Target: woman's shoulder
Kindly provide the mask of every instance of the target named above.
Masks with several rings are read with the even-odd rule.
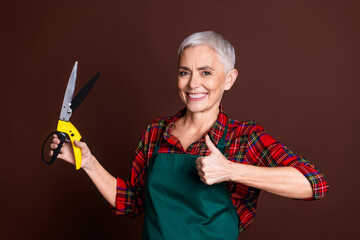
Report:
[[[143,131],[142,137],[142,141],[144,145],[144,150],[147,151],[148,146],[153,146],[154,148],[154,143],[158,142],[163,134],[169,122],[169,117],[160,117],[149,122]]]
[[[246,139],[249,141],[253,142],[257,141],[261,141],[264,146],[268,146],[276,142],[277,142],[273,137],[266,133],[263,127],[255,122],[256,121],[244,121],[230,120],[230,124],[228,125],[232,126],[232,128],[229,139]]]
[[[230,131],[235,133],[238,135],[249,135],[255,131],[257,132],[262,131],[264,131],[264,128],[260,125],[255,122],[256,121],[250,120],[242,121],[231,119],[229,117],[229,129]]]
[[[151,121],[147,124],[147,130],[154,129],[162,129],[167,128],[165,127],[169,124],[170,118],[171,117],[161,117],[157,118]]]

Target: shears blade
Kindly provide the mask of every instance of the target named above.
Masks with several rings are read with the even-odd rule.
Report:
[[[60,114],[60,120],[68,122],[72,114],[71,104],[73,97],[74,92],[76,83],[77,71],[78,62],[76,61],[73,67],[67,86],[64,97]]]
[[[100,74],[100,72],[99,72],[87,82],[85,86],[81,89],[73,99],[71,105],[72,112],[76,112],[75,111],[80,104],[81,104],[88,94],[94,85],[98,78]]]

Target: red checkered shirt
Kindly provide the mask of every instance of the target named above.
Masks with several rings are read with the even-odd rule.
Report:
[[[141,139],[135,152],[135,158],[132,165],[131,176],[125,179],[117,178],[117,189],[115,215],[136,216],[140,214],[144,211],[144,189],[146,174],[146,167],[149,163],[156,146],[161,138],[161,143],[158,153],[176,153],[191,154],[203,156],[211,154],[205,143],[205,136],[208,134],[216,146],[219,141],[225,129],[226,124],[228,124],[228,130],[226,136],[224,156],[229,160],[238,163],[265,167],[288,166],[294,167],[298,170],[308,179],[312,186],[313,192],[313,197],[305,200],[319,199],[322,198],[327,194],[328,186],[323,176],[316,167],[303,157],[296,155],[265,132],[263,128],[252,121],[248,121],[242,122],[230,119],[220,105],[220,110],[217,121],[210,130],[203,135],[201,139],[190,145],[185,152],[180,142],[176,137],[171,135],[171,130],[175,122],[185,114],[186,110],[185,108],[172,117],[160,118],[151,122],[144,131]],[[252,222],[255,217],[256,211],[256,205],[260,190],[239,183],[227,182],[227,189],[240,219],[239,230],[242,231]]]

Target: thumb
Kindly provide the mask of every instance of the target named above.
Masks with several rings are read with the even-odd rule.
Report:
[[[216,152],[220,151],[218,149],[211,140],[209,136],[210,135],[206,135],[205,140],[207,146],[211,153]]]
[[[74,145],[79,148],[83,148],[85,144],[84,142],[79,142],[81,141],[74,140]]]

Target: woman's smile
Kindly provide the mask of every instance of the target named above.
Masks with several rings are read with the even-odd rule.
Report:
[[[207,97],[208,95],[208,93],[187,93],[186,95],[188,100],[191,101],[200,101]]]

